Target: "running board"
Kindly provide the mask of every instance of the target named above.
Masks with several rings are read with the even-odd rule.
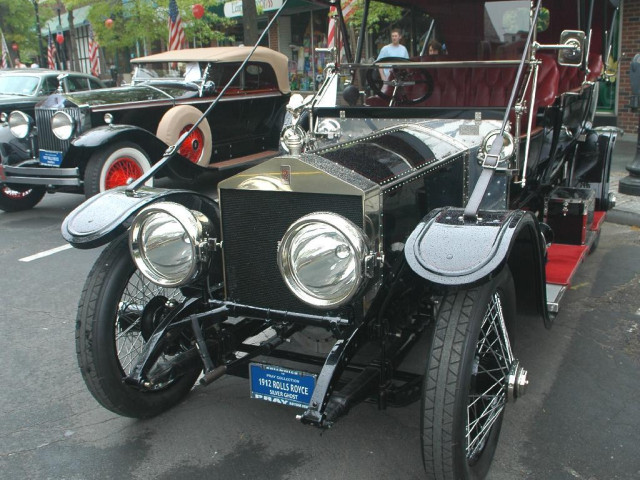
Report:
[[[570,288],[572,279],[579,266],[589,253],[598,239],[598,234],[605,217],[605,212],[599,211],[594,213],[594,219],[591,228],[587,233],[585,245],[551,244],[547,250],[546,279],[547,280],[546,287],[547,309],[549,313],[558,313],[559,309],[559,304],[566,291]]]

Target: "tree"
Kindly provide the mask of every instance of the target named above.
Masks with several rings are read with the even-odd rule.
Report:
[[[257,9],[255,0],[242,0],[243,15],[242,19],[243,25],[243,41],[245,45],[254,45],[257,41],[259,37],[257,23]]]
[[[0,29],[4,35],[9,46],[15,41],[19,46],[19,53],[23,62],[27,62],[36,59],[39,54],[37,42],[37,38],[34,4],[30,1],[0,0]],[[40,11],[41,23],[47,19],[47,12]]]
[[[398,24],[407,13],[403,8],[390,5],[374,1],[370,3],[367,26],[367,31],[375,34],[386,28],[392,28]],[[363,14],[363,4],[362,0],[356,0],[356,4],[353,15],[350,20],[350,24],[360,28]]]

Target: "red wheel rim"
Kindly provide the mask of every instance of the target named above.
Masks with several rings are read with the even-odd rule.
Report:
[[[115,160],[108,170],[105,179],[105,189],[108,190],[120,186],[127,185],[128,181],[138,179],[143,173],[143,171],[139,164],[133,159],[129,157],[121,157]]]
[[[18,200],[23,198],[27,196],[31,193],[32,189],[30,189],[23,191],[19,191],[11,189],[7,186],[3,186],[0,191],[4,196],[11,199]]]
[[[188,159],[193,163],[197,163],[201,158],[204,146],[204,136],[202,132],[199,128],[196,128],[187,138],[180,147],[179,151],[180,155]],[[184,127],[179,136],[181,136],[194,126],[191,124]]]

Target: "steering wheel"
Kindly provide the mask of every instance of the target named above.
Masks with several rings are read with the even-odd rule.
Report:
[[[375,67],[370,69],[366,72],[367,83],[376,95],[390,102],[390,105],[407,105],[420,103],[430,97],[433,92],[433,79],[429,72],[423,69],[404,67],[396,67],[392,68],[388,80],[383,80],[380,75],[380,68]],[[375,62],[374,65],[384,63],[408,62],[406,58],[398,57],[385,57]],[[391,94],[387,93],[391,89]],[[385,86],[390,87],[385,89]]]

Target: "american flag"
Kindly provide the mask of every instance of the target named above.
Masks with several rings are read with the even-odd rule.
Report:
[[[170,0],[169,5],[169,46],[168,50],[177,50],[181,49],[184,42],[185,36],[180,14],[175,0]]]
[[[89,55],[90,69],[93,76],[99,76],[101,72],[100,65],[99,50],[99,46],[95,38],[93,30],[90,25],[89,30],[89,40],[88,44],[89,50]]]
[[[331,47],[335,46],[335,35],[336,23],[334,17],[337,13],[336,11],[336,7],[332,6],[329,13],[330,15],[327,40],[327,46]],[[353,14],[355,10],[355,0],[341,0],[342,10],[344,20],[346,23]]]
[[[6,68],[9,67],[10,63],[10,57],[9,52],[6,41],[3,33],[2,35],[2,59],[1,64],[2,68]]]
[[[47,55],[48,68],[51,69],[56,69],[55,61],[56,49],[55,44],[52,37],[50,31],[49,33]]]

